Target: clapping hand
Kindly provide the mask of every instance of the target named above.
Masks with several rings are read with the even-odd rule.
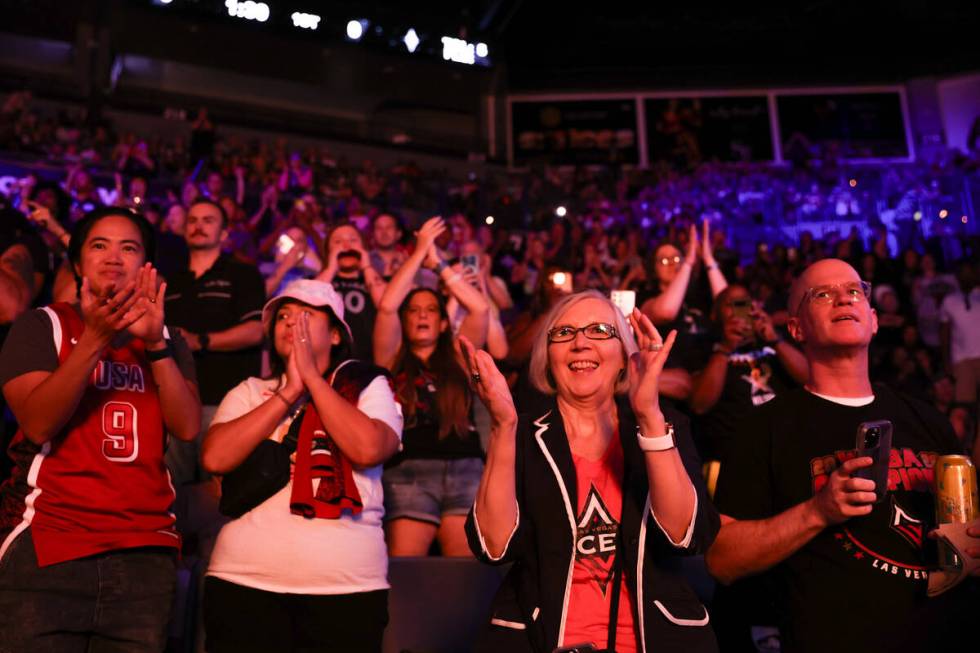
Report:
[[[302,310],[294,321],[292,328],[292,345],[287,368],[295,365],[295,371],[305,387],[309,387],[314,381],[322,376],[322,372],[318,369],[309,326],[309,314]]]
[[[698,252],[699,244],[698,233],[696,225],[692,224],[689,229],[689,234],[685,257],[685,262],[693,265],[696,261],[698,257]]]
[[[639,350],[631,356],[629,361],[631,376],[629,395],[631,405],[639,422],[657,423],[662,421],[663,417],[659,407],[659,377],[676,339],[677,331],[672,329],[665,342],[648,317],[635,308],[628,318],[634,332]]]
[[[164,337],[164,301],[166,289],[166,282],[157,284],[158,273],[151,263],[147,263],[138,271],[135,289],[135,294],[138,298],[136,306],[142,311],[142,315],[128,326],[129,333],[135,337],[140,338],[148,345],[158,344]]]
[[[701,243],[701,256],[705,266],[710,268],[718,264],[714,258],[710,232],[710,221],[707,219],[703,219],[703,235]]]
[[[416,233],[416,251],[422,253],[425,257],[425,262],[427,266],[432,267],[438,262],[437,253],[433,254],[435,247],[434,243],[439,236],[446,231],[446,226],[441,216],[435,216],[426,221]],[[437,258],[433,262],[433,256]]]
[[[143,316],[146,310],[140,303],[141,296],[136,290],[136,282],[129,282],[118,292],[112,284],[101,294],[95,294],[88,277],[83,277],[80,292],[81,311],[85,327],[84,335],[90,335],[101,348],[108,345],[118,333],[126,329]]]
[[[512,426],[516,424],[517,414],[511,393],[507,382],[496,366],[491,356],[485,351],[476,349],[468,338],[461,335],[456,339],[456,350],[465,362],[470,374],[470,386],[486,407],[495,426]]]

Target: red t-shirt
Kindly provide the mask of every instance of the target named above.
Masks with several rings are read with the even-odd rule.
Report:
[[[40,567],[112,550],[146,546],[179,547],[179,539],[170,508],[175,496],[163,459],[165,433],[157,389],[141,339],[133,339],[123,346],[106,348],[71,419],[58,436],[38,447],[18,431],[9,448],[17,467],[0,491],[0,558],[19,533],[29,526]],[[45,309],[51,319],[59,364],[63,364],[84,328],[80,315],[68,304],[54,304]]]
[[[605,648],[607,644],[616,538],[620,523],[622,503],[622,482],[624,470],[623,451],[619,438],[613,438],[602,458],[596,461],[591,461],[573,454],[577,483],[577,529],[572,584],[567,611],[563,647],[590,641],[598,648]],[[637,646],[633,615],[633,602],[624,579],[621,586],[617,628],[616,649],[618,653],[635,653]]]

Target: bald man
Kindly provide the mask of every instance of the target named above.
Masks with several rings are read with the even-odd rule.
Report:
[[[736,450],[721,470],[715,501],[723,517],[722,529],[706,557],[710,572],[723,583],[769,570],[768,579],[778,608],[783,651],[885,651],[933,649],[942,635],[957,634],[948,620],[965,601],[957,589],[938,599],[926,600],[927,570],[936,566],[927,533],[934,528],[932,466],[938,454],[961,453],[949,422],[928,405],[869,381],[867,349],[877,329],[877,317],[868,300],[870,287],[846,261],[825,258],[806,269],[791,289],[789,331],[806,355],[809,371],[805,387],[782,394],[760,408],[739,430]],[[855,457],[856,434],[862,421],[890,420],[894,426],[887,495],[875,504],[875,482],[854,475],[872,464],[871,457]],[[967,583],[959,589],[975,592]],[[980,547],[967,553],[980,555]],[[928,629],[938,622],[945,627]]]

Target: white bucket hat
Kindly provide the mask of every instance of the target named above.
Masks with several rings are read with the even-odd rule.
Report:
[[[262,312],[262,318],[263,330],[267,332],[271,321],[280,304],[287,299],[293,299],[317,308],[328,307],[332,310],[334,316],[344,327],[353,343],[354,338],[350,328],[344,318],[344,300],[334,289],[330,283],[308,279],[299,279],[291,282],[277,295],[269,300],[265,305]]]

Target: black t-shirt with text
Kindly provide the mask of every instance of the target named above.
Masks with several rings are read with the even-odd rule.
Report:
[[[753,411],[796,385],[781,363],[775,350],[769,346],[755,344],[741,347],[729,355],[723,389],[717,402],[708,412],[695,420],[695,439],[702,459],[724,461],[737,444],[737,428]]]
[[[344,319],[350,327],[354,340],[354,358],[364,361],[373,362],[373,330],[376,317],[376,309],[369,291],[366,286],[363,273],[359,272],[356,278],[344,278],[338,275],[333,279],[332,284],[335,290],[344,298]]]
[[[240,324],[261,319],[261,313],[265,300],[265,283],[256,267],[238,261],[227,255],[221,255],[203,275],[196,278],[191,270],[186,269],[174,275],[168,282],[165,308],[166,318],[169,323],[196,334],[224,331]],[[259,376],[261,364],[261,348],[258,345],[234,351],[216,351],[196,352],[195,357],[201,400],[203,405],[218,405],[229,390],[248,377]]]
[[[959,447],[948,421],[926,404],[903,397],[883,386],[875,386],[875,400],[866,406],[853,407],[826,400],[803,389],[790,390],[767,403],[743,422],[737,436],[739,444],[722,466],[715,500],[719,511],[737,519],[760,519],[774,516],[812,497],[827,481],[832,471],[855,454],[856,433],[861,422],[886,419],[893,423],[893,442],[889,465],[889,491],[884,501],[874,506],[872,513],[825,529],[769,573],[780,609],[783,651],[897,651],[934,625],[926,597],[928,570],[934,566],[934,549],[926,535],[934,527],[933,466],[937,456],[958,452]]]

